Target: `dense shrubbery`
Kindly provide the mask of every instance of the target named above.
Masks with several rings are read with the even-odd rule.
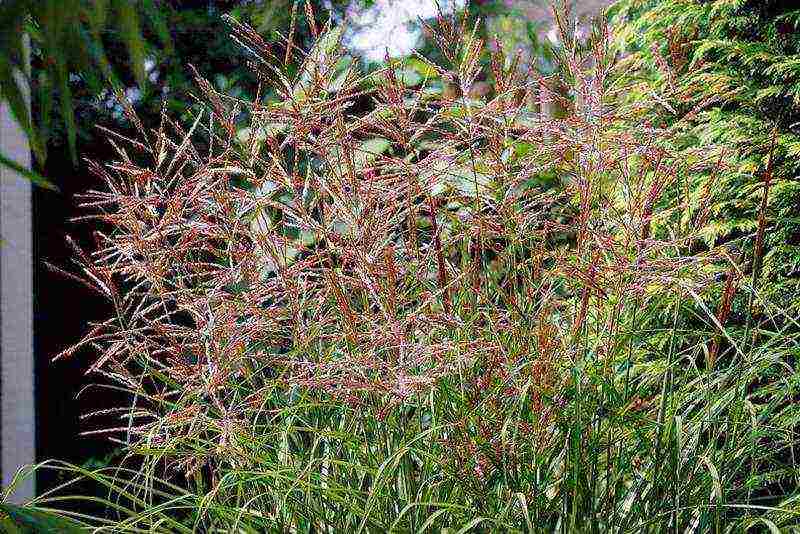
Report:
[[[722,166],[709,190],[713,200],[703,233],[706,243],[726,243],[738,250],[743,264],[752,263],[754,239],[763,196],[763,175],[775,133],[774,164],[767,205],[769,232],[765,235],[762,280],[762,291],[797,317],[800,305],[800,147],[800,10],[790,2],[741,0],[706,2],[621,0],[613,7],[619,38],[630,53],[629,60],[647,82],[635,98],[651,99],[651,91],[664,96],[663,105],[653,107],[653,119],[667,122],[680,132],[676,148],[690,150],[699,144],[717,150]],[[689,188],[695,207],[706,192],[706,176],[697,174]]]
[[[464,20],[441,17],[431,31],[442,61],[416,60],[414,74],[393,64],[366,76],[344,60],[338,30],[311,27],[319,37],[306,55],[289,41],[287,53],[265,43],[253,30],[234,24],[234,36],[252,55],[254,73],[280,96],[274,101],[233,99],[199,80],[208,105],[188,132],[168,119],[136,140],[116,139],[119,161],[94,167],[107,186],[83,197],[99,226],[95,252],[75,252],[81,278],[112,301],[116,315],[93,328],[85,340],[101,354],[91,368],[130,392],[133,400],[115,431],[129,452],[124,469],[89,472],[64,467],[110,488],[105,525],[113,531],[371,532],[466,531],[723,532],[797,524],[793,368],[798,345],[796,320],[759,292],[728,247],[702,243],[715,207],[715,177],[728,170],[706,143],[683,144],[685,120],[663,125],[648,120],[669,95],[637,100],[643,86],[626,60],[619,61],[603,26],[579,47],[561,20],[562,42],[572,43],[557,55],[559,84],[520,70],[498,41],[486,49]],[[469,97],[487,53],[493,91],[484,101]],[[571,111],[565,119],[542,116],[529,103],[555,100]],[[284,65],[291,60],[301,65],[290,78]],[[764,236],[767,220],[753,230]],[[734,311],[739,298],[750,305]]]

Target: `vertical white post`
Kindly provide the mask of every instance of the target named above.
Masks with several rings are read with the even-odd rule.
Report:
[[[34,363],[32,327],[33,316],[32,309],[32,226],[31,185],[29,181],[7,167],[0,166],[0,268],[0,407],[2,414],[0,421],[0,468],[3,486],[7,486],[20,467],[35,462],[35,428]],[[0,101],[0,153],[28,169],[31,163],[31,154],[27,138],[5,103]],[[33,478],[29,477],[10,497],[13,502],[22,502],[33,497],[35,492]]]

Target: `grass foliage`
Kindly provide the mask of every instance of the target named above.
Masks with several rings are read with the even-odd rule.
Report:
[[[558,17],[564,48],[556,53],[558,84],[520,68],[517,57],[498,42],[482,43],[467,18],[441,16],[429,31],[439,48],[436,59],[414,58],[427,74],[411,80],[394,62],[368,75],[345,63],[339,30],[312,27],[316,42],[303,53],[289,29],[281,47],[265,43],[254,31],[232,22],[233,36],[247,50],[258,77],[282,96],[276,101],[234,99],[197,80],[208,109],[187,132],[167,119],[134,141],[113,136],[119,160],[94,167],[106,186],[82,197],[89,217],[98,222],[97,247],[87,254],[76,247],[74,275],[108,298],[116,314],[92,328],[82,343],[99,351],[91,369],[131,395],[131,406],[119,408],[119,424],[108,431],[123,443],[128,457],[119,467],[94,471],[54,464],[41,465],[76,477],[33,504],[70,510],[74,484],[94,483],[104,490],[97,518],[71,514],[108,532],[709,532],[776,531],[797,526],[796,418],[798,331],[796,319],[757,292],[758,278],[724,246],[701,246],[710,203],[687,194],[694,180],[719,171],[719,155],[701,144],[678,149],[681,127],[647,121],[659,99],[630,99],[642,87],[629,62],[619,59],[608,29],[600,24],[583,45],[573,38],[567,17]],[[492,92],[484,100],[469,97],[484,53],[490,56]],[[733,301],[748,301],[744,322],[731,315]],[[568,113],[556,118],[538,113],[554,102]],[[763,183],[772,180],[770,164],[757,171]],[[755,236],[767,232],[763,217]]]

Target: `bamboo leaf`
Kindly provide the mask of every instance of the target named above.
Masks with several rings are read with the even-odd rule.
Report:
[[[119,19],[118,24],[130,56],[131,68],[140,86],[146,85],[146,74],[144,69],[145,53],[145,46],[141,33],[139,16],[135,4],[126,0],[117,0],[116,5],[116,11]]]
[[[55,191],[59,191],[58,187],[44,177],[37,173],[20,165],[16,162],[8,158],[0,152],[0,164],[13,170],[25,177],[37,186]]]

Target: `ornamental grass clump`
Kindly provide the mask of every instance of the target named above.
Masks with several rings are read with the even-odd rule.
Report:
[[[626,98],[634,82],[612,47],[608,29],[599,24],[586,44],[575,40],[565,17],[558,18],[564,48],[558,53],[558,83],[545,79],[497,40],[485,44],[468,18],[440,16],[428,29],[439,49],[435,58],[414,57],[416,72],[396,59],[370,74],[361,73],[342,45],[342,30],[329,25],[317,28],[308,14],[315,41],[302,52],[291,31],[277,43],[267,43],[252,30],[231,20],[233,38],[243,46],[268,98],[235,99],[197,79],[206,106],[187,130],[165,116],[157,130],[146,128],[127,110],[142,135],[135,140],[110,135],[119,159],[92,166],[105,186],[82,196],[88,219],[98,224],[93,251],[76,251],[76,275],[111,301],[115,313],[61,357],[89,345],[99,354],[89,369],[131,394],[112,433],[128,455],[119,468],[95,471],[58,466],[107,489],[108,514],[90,521],[109,531],[222,532],[668,532],[726,531],[794,522],[793,431],[771,423],[750,388],[765,376],[780,382],[797,343],[786,317],[762,328],[760,340],[725,329],[731,300],[749,292],[745,277],[726,250],[698,247],[704,202],[688,204],[685,185],[695,173],[712,173],[718,161],[701,148],[674,156],[670,129],[641,121],[646,111]],[[481,77],[490,79],[493,90],[484,100],[472,99],[470,89]],[[566,112],[559,119],[544,113],[555,103]],[[64,498],[63,492],[42,496],[40,504]],[[780,311],[763,301],[762,308],[781,318]]]

